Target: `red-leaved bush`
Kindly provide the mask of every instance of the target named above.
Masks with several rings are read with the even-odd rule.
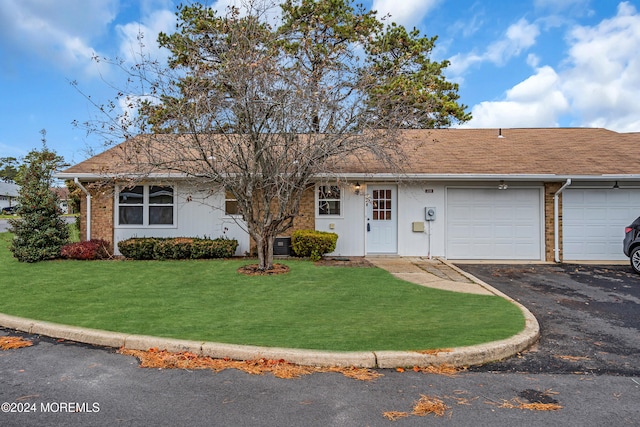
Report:
[[[88,241],[78,242],[65,245],[61,248],[61,256],[68,259],[85,260],[105,259],[110,257],[109,248],[109,244],[107,241],[99,239],[93,239]]]

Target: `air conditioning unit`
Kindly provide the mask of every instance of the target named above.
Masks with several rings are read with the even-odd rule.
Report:
[[[273,255],[291,256],[291,237],[280,237],[275,239],[274,244]]]

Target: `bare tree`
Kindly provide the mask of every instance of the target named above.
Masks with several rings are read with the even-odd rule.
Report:
[[[148,60],[143,60],[129,71],[145,90],[127,97],[128,110],[109,126],[139,135],[122,144],[126,162],[140,173],[163,171],[194,178],[230,192],[238,200],[238,208],[257,247],[260,269],[272,269],[274,238],[291,227],[297,214],[303,192],[319,179],[330,179],[347,159],[368,158],[391,162],[397,153],[396,138],[399,129],[410,127],[437,127],[469,119],[464,106],[458,104],[457,86],[446,81],[441,74],[447,63],[432,62],[428,58],[435,39],[420,37],[417,31],[408,33],[396,25],[385,28],[374,12],[353,7],[350,0],[287,0],[281,5],[282,17],[278,23],[268,23],[268,9],[262,2],[248,2],[242,12],[232,6],[223,17],[211,9],[197,4],[178,7],[178,30],[171,35],[160,34],[159,43],[171,52],[167,68]],[[389,41],[399,33],[403,40]]]

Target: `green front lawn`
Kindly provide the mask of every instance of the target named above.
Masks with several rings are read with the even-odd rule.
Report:
[[[260,277],[241,276],[236,270],[251,260],[159,261],[53,261],[28,264],[16,261],[8,249],[10,233],[0,233],[0,313],[53,322],[128,333],[238,344],[345,351],[386,350],[423,350],[470,345],[507,338],[524,329],[524,319],[518,307],[500,297],[456,293],[427,288],[396,279],[386,271],[373,268],[319,267],[308,261],[286,260],[291,272],[285,275]]]

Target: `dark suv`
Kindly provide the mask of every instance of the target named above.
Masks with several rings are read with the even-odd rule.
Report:
[[[625,228],[625,237],[623,243],[623,249],[626,256],[630,257],[630,263],[635,272],[640,273],[640,216],[630,225]]]

